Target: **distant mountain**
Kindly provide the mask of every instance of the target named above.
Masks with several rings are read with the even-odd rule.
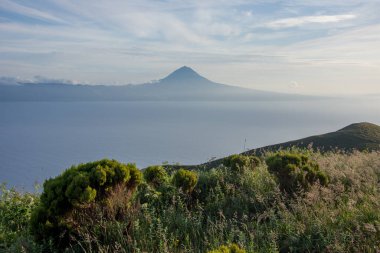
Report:
[[[380,150],[380,126],[371,123],[363,122],[349,125],[335,132],[328,133],[309,137],[301,139],[278,144],[263,147],[247,151],[241,154],[250,155],[259,155],[269,151],[276,151],[283,149],[294,147],[306,148],[310,147],[321,150],[323,152],[335,150],[337,149],[347,151],[357,150],[361,151],[366,150],[370,151],[375,150]],[[216,160],[199,165],[194,167],[210,168],[218,166],[223,163],[223,158]],[[190,168],[195,166],[187,166]]]
[[[198,86],[198,85],[202,87],[208,86],[212,86],[214,87],[219,85],[203,77],[189,67],[185,66],[183,66],[170,74],[166,77],[160,80],[158,84],[168,86],[173,85],[177,87],[180,86],[193,86],[191,87]]]
[[[165,100],[190,101],[205,100],[223,100],[283,100],[306,99],[311,97],[262,91],[221,84],[213,82],[200,75],[189,67],[183,66],[170,74],[166,77],[156,82],[137,85],[112,86],[102,85],[76,85],[60,83],[23,83],[8,85],[0,84],[0,101],[118,101]]]

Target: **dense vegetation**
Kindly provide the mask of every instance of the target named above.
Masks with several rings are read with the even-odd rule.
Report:
[[[0,250],[11,252],[49,252],[53,251],[80,252],[260,252],[380,252],[380,152],[356,152],[348,154],[341,152],[320,153],[307,150],[290,150],[276,153],[267,153],[260,158],[235,155],[226,158],[222,165],[208,170],[189,171],[185,169],[169,171],[160,166],[148,167],[141,175],[134,165],[124,165],[115,161],[105,160],[72,167],[59,176],[46,181],[41,195],[17,192],[3,187],[0,199]]]

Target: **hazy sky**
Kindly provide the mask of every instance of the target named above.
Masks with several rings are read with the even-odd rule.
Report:
[[[142,0],[0,0],[0,75],[2,80],[37,80],[59,79],[82,83],[114,84],[140,83],[160,78],[186,64],[213,81],[258,89],[315,94],[380,93],[380,0],[367,1],[351,0],[288,0],[284,1],[268,0],[218,0],[205,0],[199,1],[177,0],[154,1]]]

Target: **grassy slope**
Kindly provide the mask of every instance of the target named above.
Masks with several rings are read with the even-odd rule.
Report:
[[[336,148],[344,150],[350,150],[354,149],[361,150],[380,150],[380,126],[370,123],[356,123],[348,126],[335,132],[328,133],[326,134],[313,136],[297,140],[269,146],[253,150],[247,152],[252,153],[262,152],[262,150],[276,150],[280,148],[288,148],[293,146],[302,147],[308,147],[311,143],[313,147],[314,147],[324,151],[329,151]]]
[[[371,123],[364,122],[360,123],[355,123],[345,127],[337,131],[320,135],[317,135],[301,139],[287,142],[250,150],[243,153],[249,155],[254,154],[259,155],[269,151],[273,151],[294,147],[308,148],[311,144],[314,149],[318,149],[322,151],[330,151],[338,149],[348,151],[357,150],[361,151],[366,150],[380,150],[380,126]],[[221,164],[224,158],[199,165],[194,167],[211,168]],[[185,166],[191,168],[195,166]]]

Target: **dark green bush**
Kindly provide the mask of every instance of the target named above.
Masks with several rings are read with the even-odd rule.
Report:
[[[258,157],[254,156],[248,156],[237,154],[235,154],[228,157],[223,160],[223,165],[227,167],[236,172],[241,172],[246,169],[253,168],[257,167],[260,163],[260,159]]]
[[[318,164],[310,160],[308,156],[303,154],[297,154],[286,152],[279,152],[267,158],[266,161],[269,171],[276,176],[280,184],[280,188],[288,192],[294,192],[300,187],[306,190],[313,184],[318,181],[322,185],[327,185],[329,180],[326,174],[320,170]]]
[[[143,174],[144,176],[145,181],[149,184],[155,187],[158,187],[168,182],[168,175],[165,169],[161,166],[151,166],[147,168],[146,168]]]
[[[95,201],[101,201],[107,198],[115,187],[125,189],[125,191],[132,191],[141,183],[142,177],[141,173],[134,164],[122,164],[114,160],[103,160],[73,166],[57,177],[45,181],[44,185],[44,190],[40,198],[40,205],[33,211],[31,219],[31,231],[37,240],[53,239],[55,242],[68,240],[71,228],[77,226],[76,221],[71,220],[70,213],[74,210],[85,208]]]
[[[194,171],[187,170],[183,169],[179,169],[174,175],[173,180],[173,184],[178,188],[182,189],[183,192],[188,193],[192,192],[192,191],[197,183],[198,179],[198,176],[196,172]]]
[[[207,252],[209,253],[245,253],[246,251],[238,246],[237,244],[228,244],[230,245],[225,245],[221,246],[217,249],[209,251]]]

